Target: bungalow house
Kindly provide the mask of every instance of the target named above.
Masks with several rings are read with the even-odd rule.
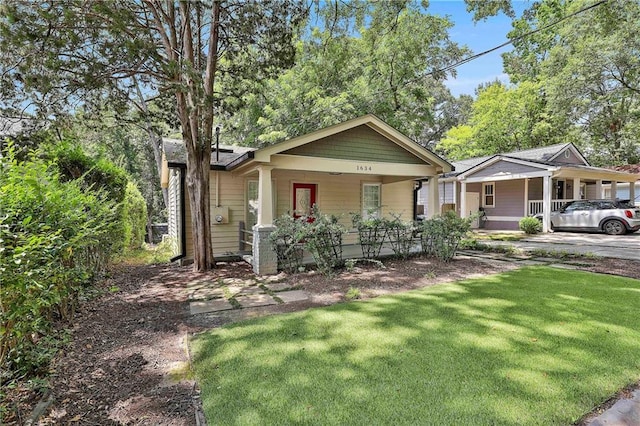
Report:
[[[274,218],[286,214],[303,215],[308,213],[313,205],[317,205],[323,213],[339,215],[346,228],[351,228],[350,211],[367,215],[372,212],[386,216],[394,214],[410,222],[414,217],[419,178],[426,177],[437,181],[439,174],[451,172],[452,168],[449,163],[415,142],[373,115],[367,115],[260,149],[233,147],[220,147],[212,152],[210,172],[210,193],[214,257],[248,254],[256,272],[261,274],[274,273],[277,267],[275,253],[267,238],[274,229]],[[181,141],[165,140],[162,184],[169,189],[169,232],[176,242],[176,259],[188,260],[192,258],[191,222],[184,179],[186,153]],[[436,184],[426,196],[435,201],[438,197]],[[344,243],[355,243],[357,236],[351,235],[352,240]]]
[[[517,230],[519,220],[524,217],[543,213],[543,232],[550,230],[550,212],[556,210],[569,200],[605,198],[604,187],[609,186],[608,198],[616,199],[618,185],[625,185],[629,188],[624,198],[636,198],[635,187],[627,185],[638,180],[638,175],[616,170],[592,167],[573,143],[568,143],[483,157],[470,158],[452,163],[456,171],[443,174],[438,181],[440,199],[435,210],[423,194],[419,194],[419,201],[425,204],[424,209],[432,214],[447,210],[455,210],[461,217],[468,217],[481,212],[473,226],[497,230]],[[423,191],[430,191],[432,182],[423,186]]]

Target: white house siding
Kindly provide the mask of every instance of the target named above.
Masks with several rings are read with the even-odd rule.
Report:
[[[629,183],[618,183],[616,190],[616,198],[624,200],[630,198],[630,194]],[[640,204],[640,181],[635,184],[635,202]],[[610,185],[603,185],[604,198],[611,198],[611,189]]]

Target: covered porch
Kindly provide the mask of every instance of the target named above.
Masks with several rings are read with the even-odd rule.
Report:
[[[284,215],[302,216],[309,215],[313,206],[317,206],[323,214],[335,215],[346,229],[352,229],[351,214],[356,213],[363,216],[398,217],[403,221],[410,222],[416,218],[416,202],[419,180],[426,176],[437,180],[437,175],[451,170],[451,165],[430,151],[417,144],[374,116],[369,115],[255,151],[250,160],[236,166],[231,173],[245,180],[246,210],[244,223],[245,247],[250,247],[250,259],[256,273],[268,274],[277,272],[277,257],[268,236],[275,230],[275,218]],[[347,233],[343,243],[347,246],[357,243],[357,233]],[[439,199],[438,188],[436,184],[428,196],[435,202]]]
[[[455,181],[454,185],[459,186],[460,206],[460,216],[465,217],[473,215],[476,207],[483,212],[486,219],[484,226],[488,229],[498,229],[513,230],[518,229],[518,220],[528,216],[542,215],[543,232],[547,232],[551,229],[550,214],[569,201],[583,199],[605,199],[603,185],[611,187],[609,199],[617,199],[616,189],[619,183],[634,182],[638,176],[590,167],[572,167],[562,166],[553,170],[539,171],[516,175],[510,174],[463,178]],[[632,200],[635,196],[633,189],[630,196]]]

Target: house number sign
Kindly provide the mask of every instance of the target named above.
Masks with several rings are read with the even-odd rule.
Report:
[[[356,171],[372,171],[372,166],[368,165],[356,165]]]

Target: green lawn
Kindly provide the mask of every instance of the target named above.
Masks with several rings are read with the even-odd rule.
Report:
[[[437,424],[441,425],[528,424],[570,424],[625,385],[640,379],[640,281],[543,267],[534,267],[484,278],[442,285],[396,295],[238,323],[197,336],[192,343],[196,377],[202,389],[203,405],[210,424]]]

